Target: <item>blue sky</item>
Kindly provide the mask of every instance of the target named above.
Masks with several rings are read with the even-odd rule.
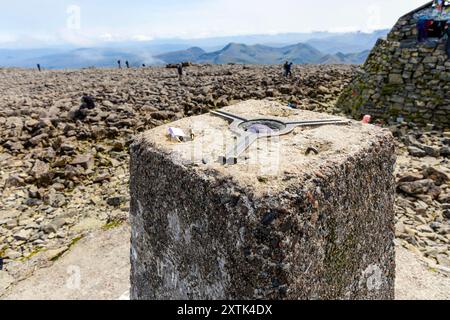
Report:
[[[0,0],[0,47],[29,46],[41,46],[61,44],[90,45],[106,42],[131,40],[142,41],[157,38],[179,37],[184,38],[196,38],[232,35],[319,31],[367,31],[391,27],[400,16],[429,1],[419,0],[347,0],[343,1],[329,0],[316,1],[304,0],[141,0],[116,1],[96,0]]]

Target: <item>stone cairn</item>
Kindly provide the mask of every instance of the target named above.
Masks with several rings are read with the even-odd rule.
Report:
[[[447,55],[446,48],[447,36],[437,39],[432,39],[422,42],[418,41],[417,23],[421,17],[432,15],[432,2],[400,18],[398,22],[385,39],[379,39],[364,65],[351,84],[345,90],[338,102],[338,107],[358,118],[365,114],[369,114],[378,119],[390,120],[403,119],[424,125],[431,123],[444,127],[450,127],[450,60]]]

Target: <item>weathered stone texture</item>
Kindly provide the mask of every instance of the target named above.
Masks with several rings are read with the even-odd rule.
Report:
[[[346,126],[328,126],[319,128],[299,129],[274,143],[282,145],[278,175],[261,175],[261,164],[248,164],[245,158],[236,166],[222,166],[217,163],[204,161],[205,155],[195,158],[190,153],[196,142],[177,144],[168,141],[165,137],[167,126],[156,128],[137,138],[131,149],[131,222],[132,226],[131,273],[131,299],[394,299],[395,256],[394,251],[394,208],[395,186],[393,171],[395,161],[393,140],[390,133],[380,128],[353,122]],[[275,103],[251,101],[223,109],[244,116],[302,119],[325,118],[330,116],[304,111],[293,111]],[[228,135],[228,122],[210,115],[204,115],[178,121],[171,125],[186,129],[196,126],[198,134],[196,141],[203,140],[202,132],[221,131]],[[320,150],[319,155],[305,156],[305,149],[312,144]],[[216,147],[204,145],[204,155]]]
[[[426,7],[401,18],[391,31],[386,39],[379,40],[363,66],[361,71],[354,79],[349,87],[345,89],[338,102],[338,107],[342,109],[356,117],[360,117],[365,114],[370,114],[377,118],[396,120],[397,116],[402,116],[407,120],[424,125],[430,123],[446,128],[450,127],[450,60],[447,55],[446,50],[447,37],[420,43],[418,41],[417,22],[422,13],[430,9]]]

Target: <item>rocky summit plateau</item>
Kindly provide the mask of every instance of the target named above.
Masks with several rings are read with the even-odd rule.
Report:
[[[281,66],[247,65],[199,65],[186,68],[184,77],[180,80],[174,69],[159,68],[95,69],[44,71],[8,68],[0,70],[0,254],[2,266],[0,273],[0,297],[13,290],[19,282],[31,277],[38,269],[50,267],[66,255],[93,232],[113,230],[127,224],[129,208],[129,147],[137,134],[167,123],[251,99],[274,101],[300,109],[346,116],[336,105],[338,98],[360,69],[350,65],[304,65],[295,67],[291,78],[282,77]],[[411,122],[384,121],[377,124],[390,129],[394,135],[398,160],[396,168],[397,187],[396,208],[396,245],[412,252],[435,273],[447,277],[450,271],[450,131],[430,125],[419,127]]]

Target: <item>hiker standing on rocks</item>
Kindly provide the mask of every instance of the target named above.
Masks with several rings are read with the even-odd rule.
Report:
[[[284,75],[285,77],[289,77],[292,76],[292,68],[293,64],[292,62],[290,63],[287,61],[286,61],[283,67],[284,71]]]
[[[446,49],[448,58],[450,59],[450,22],[447,21],[446,28],[447,40]]]
[[[183,76],[183,66],[181,63],[177,65],[177,69],[179,78],[181,80]]]
[[[40,64],[37,64],[38,71],[40,72],[41,71],[41,67]]]
[[[130,68],[128,60],[125,62],[127,69]]]
[[[117,61],[119,69],[121,69],[121,60],[119,60]]]
[[[287,77],[287,73],[288,65],[289,65],[288,61],[286,61],[283,66],[283,73],[284,77]]]

